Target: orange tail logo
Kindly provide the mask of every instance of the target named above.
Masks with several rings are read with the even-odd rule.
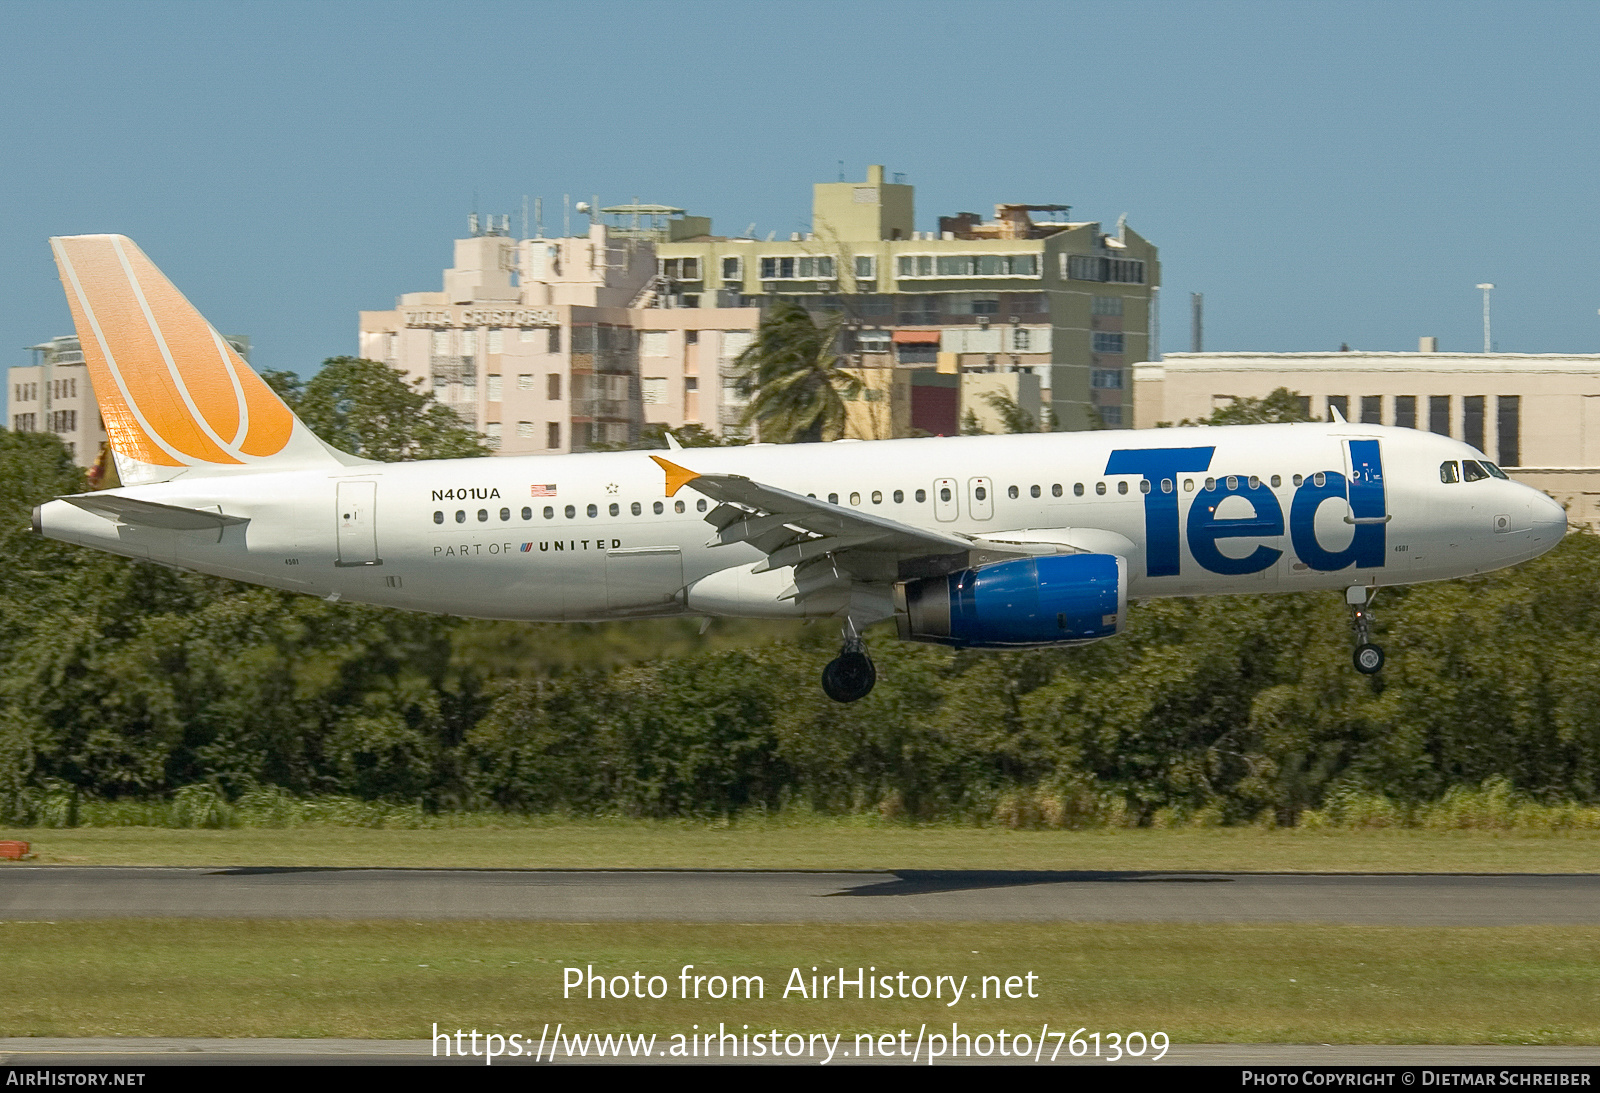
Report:
[[[282,452],[289,443],[297,420],[288,408],[129,239],[114,234],[53,238],[53,249],[112,448],[120,454],[148,464],[170,467],[250,464]]]

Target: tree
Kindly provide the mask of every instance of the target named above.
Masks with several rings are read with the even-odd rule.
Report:
[[[1312,420],[1306,405],[1309,400],[1285,387],[1279,387],[1263,398],[1235,397],[1226,405],[1218,407],[1207,417],[1197,422],[1186,419],[1178,424],[1230,425],[1305,422]]]
[[[288,372],[267,372],[263,377],[310,429],[326,442],[345,452],[383,462],[469,457],[491,454],[483,438],[464,424],[456,414],[420,388],[424,380],[407,381],[403,373],[380,362],[354,357],[327,358],[322,369],[307,382]]]
[[[984,399],[999,417],[1003,431],[1009,434],[1031,433],[1039,431],[1039,427],[1033,416],[1019,406],[1017,401],[1002,391],[990,391],[983,394]]]
[[[845,401],[860,395],[862,381],[842,366],[836,347],[843,316],[818,326],[803,306],[779,299],[766,311],[752,343],[735,360],[735,390],[749,401],[742,420],[745,425],[756,424],[763,440],[784,443],[837,439],[844,431],[846,416]]]

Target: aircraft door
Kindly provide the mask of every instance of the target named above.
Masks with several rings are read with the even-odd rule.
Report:
[[[987,520],[993,517],[993,484],[991,479],[986,477],[969,478],[969,514],[973,520]]]
[[[958,483],[954,478],[939,478],[933,482],[934,513],[937,521],[946,522],[957,520],[959,513],[959,504],[956,494]]]
[[[672,603],[684,586],[684,580],[681,548],[675,545],[614,548],[606,552],[605,569],[607,603],[610,610],[625,613],[635,612]]]
[[[342,481],[337,484],[337,567],[373,566],[382,565],[376,545],[375,509],[376,481]]]

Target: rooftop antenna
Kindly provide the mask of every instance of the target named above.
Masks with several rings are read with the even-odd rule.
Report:
[[[751,222],[747,227],[743,237],[748,238],[754,238],[754,234],[756,226],[756,222]]]
[[[528,232],[529,222],[528,195],[523,195],[522,200],[522,211],[521,238],[525,239],[529,237]]]
[[[1127,214],[1123,213],[1119,215],[1117,223],[1117,238],[1119,242],[1125,243],[1125,229]]]
[[[846,182],[844,166],[844,162],[842,159],[838,161],[838,182]]]
[[[537,238],[544,239],[544,231],[542,219],[542,196],[534,199],[535,221],[535,229],[537,234]]]
[[[563,238],[571,237],[570,216],[570,194],[563,194]]]
[[[636,194],[633,199],[634,208],[632,229],[636,237],[640,226],[639,211],[639,198]]]

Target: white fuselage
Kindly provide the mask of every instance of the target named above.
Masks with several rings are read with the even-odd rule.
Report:
[[[1047,529],[1079,529],[1127,540],[1129,597],[1254,593],[1404,584],[1483,573],[1535,557],[1554,546],[1567,526],[1562,508],[1538,490],[1501,478],[1444,483],[1440,464],[1483,457],[1464,444],[1423,431],[1341,423],[1000,436],[697,449],[663,453],[694,472],[732,474],[908,524],[992,540],[1027,540]],[[791,599],[724,610],[696,601],[691,586],[713,573],[759,562],[763,556],[746,544],[709,548],[708,501],[689,486],[668,497],[663,471],[644,451],[519,458],[486,458],[192,477],[117,491],[127,496],[247,519],[247,523],[203,531],[173,531],[119,522],[60,501],[42,507],[39,530],[53,538],[234,579],[332,598],[454,615],[527,620],[589,620],[657,615],[731,613],[783,617],[807,613]],[[1364,510],[1354,497],[1363,469],[1367,458]],[[1352,483],[1349,497],[1330,495],[1333,481]]]

